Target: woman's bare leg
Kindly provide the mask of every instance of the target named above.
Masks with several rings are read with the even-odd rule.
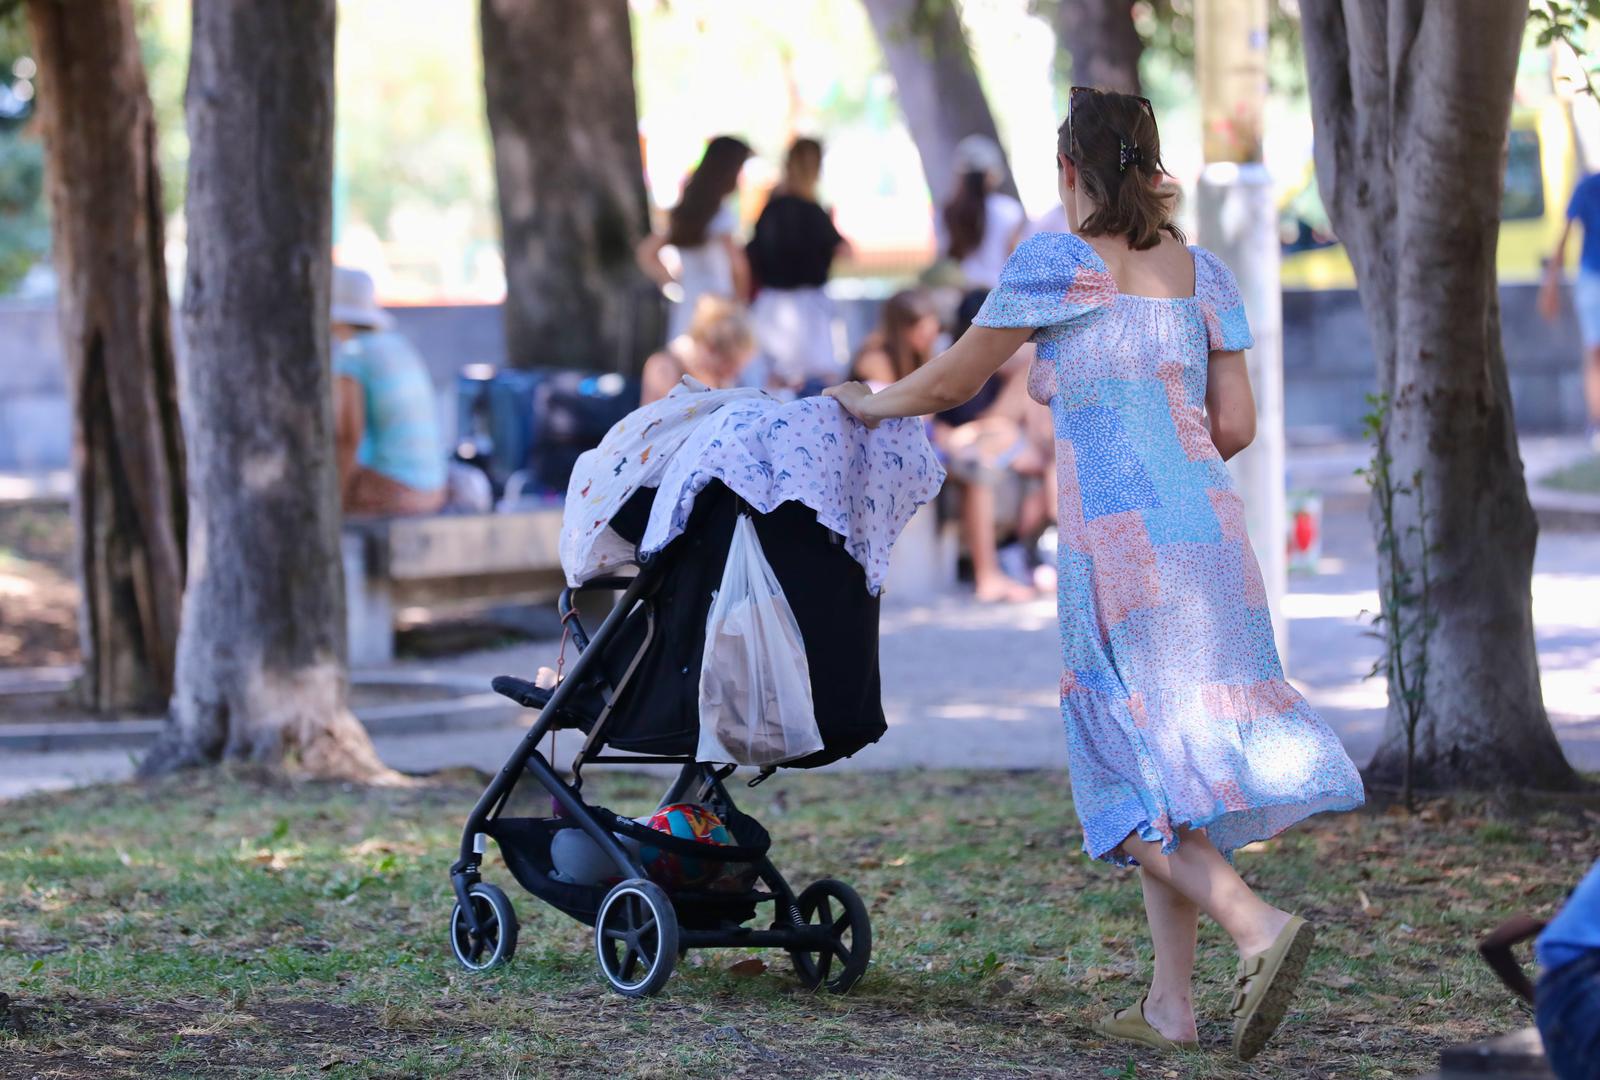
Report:
[[[1019,602],[1034,598],[1033,590],[1007,576],[999,566],[995,530],[995,501],[993,489],[983,481],[962,484],[960,525],[972,565],[976,596],[982,602]]]
[[[1142,871],[1172,888],[1213,919],[1230,935],[1243,959],[1269,949],[1292,916],[1262,901],[1219,853],[1202,830],[1181,831],[1179,847],[1169,854],[1163,854],[1158,843],[1142,841],[1131,833],[1121,848],[1139,862]]]
[[[1144,1009],[1145,1019],[1164,1036],[1174,1041],[1192,1041],[1197,1039],[1191,987],[1195,956],[1199,908],[1180,892],[1154,874],[1143,871],[1140,876],[1155,955],[1153,974]]]

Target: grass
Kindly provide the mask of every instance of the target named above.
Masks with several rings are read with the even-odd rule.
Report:
[[[826,875],[854,883],[875,919],[875,966],[846,999],[802,993],[781,954],[763,953],[769,969],[753,977],[728,971],[741,952],[692,953],[659,999],[632,1003],[601,989],[585,929],[524,895],[493,859],[485,876],[510,890],[524,926],[516,960],[502,972],[472,976],[455,968],[443,936],[451,900],[446,874],[477,781],[463,776],[398,790],[288,783],[237,771],[36,797],[0,806],[0,985],[14,1000],[0,1027],[0,1077],[239,1076],[349,1077],[726,1076],[1410,1077],[1429,1069],[1442,1046],[1523,1026],[1528,1018],[1474,956],[1473,941],[1510,912],[1548,913],[1597,852],[1596,814],[1582,808],[1515,816],[1465,802],[1434,802],[1416,819],[1376,810],[1317,821],[1238,856],[1242,872],[1275,901],[1312,917],[1323,930],[1310,979],[1280,1037],[1248,1067],[1229,1058],[1224,1018],[1233,963],[1215,927],[1203,930],[1198,996],[1205,1050],[1168,1058],[1111,1045],[1090,1033],[1089,1019],[1138,998],[1149,959],[1136,879],[1083,858],[1060,773],[791,774],[769,782],[742,799],[775,835],[774,859],[796,886]],[[659,780],[599,776],[607,804],[636,813],[654,800]]]
[[[1600,494],[1600,454],[1584,458],[1546,476],[1538,482],[1543,486],[1571,492],[1589,494]]]

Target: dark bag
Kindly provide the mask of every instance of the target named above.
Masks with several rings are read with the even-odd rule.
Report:
[[[545,493],[564,494],[578,455],[597,446],[611,427],[639,406],[640,383],[616,374],[555,370],[546,372],[533,389],[531,442],[526,464],[532,489]]]

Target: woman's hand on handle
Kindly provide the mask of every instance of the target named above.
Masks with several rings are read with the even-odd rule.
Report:
[[[870,429],[877,426],[881,418],[869,415],[866,409],[866,402],[873,397],[873,392],[865,383],[858,381],[851,381],[825,389],[822,395],[836,399],[844,409]]]

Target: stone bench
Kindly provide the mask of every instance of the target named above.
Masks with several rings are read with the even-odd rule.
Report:
[[[340,541],[346,588],[349,663],[358,667],[382,665],[394,660],[395,615],[404,608],[479,600],[550,600],[564,585],[558,553],[562,516],[560,506],[506,513],[385,518],[347,519]]]

